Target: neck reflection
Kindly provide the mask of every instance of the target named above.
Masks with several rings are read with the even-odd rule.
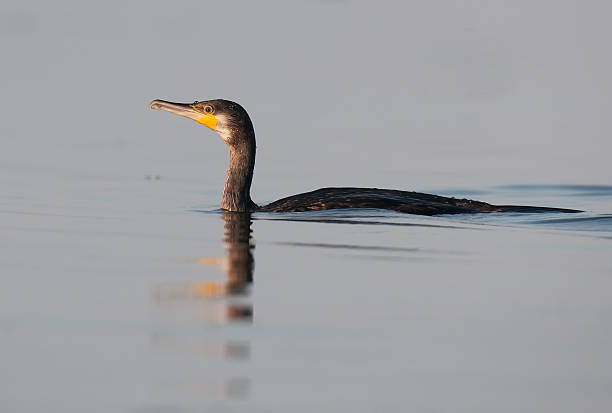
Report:
[[[253,283],[254,263],[254,245],[252,239],[252,218],[250,213],[240,212],[228,212],[224,211],[221,216],[224,222],[224,234],[222,240],[228,256],[221,258],[199,258],[196,262],[202,265],[210,265],[222,269],[226,274],[226,278],[221,281],[200,281],[165,284],[157,286],[154,291],[154,297],[157,303],[188,299],[201,301],[203,305],[210,298],[225,298],[221,301],[215,300],[203,308],[208,308],[209,316],[221,323],[236,321],[251,322],[253,317],[253,305],[242,297],[248,294]],[[218,319],[219,303],[225,307],[222,319]],[[214,312],[210,305],[218,310]]]
[[[248,292],[253,282],[254,264],[254,256],[253,251],[255,247],[252,241],[252,219],[250,213],[238,212],[223,212],[222,217],[225,222],[224,227],[225,231],[223,241],[228,254],[226,259],[227,271],[227,277],[225,289],[227,295],[244,295]],[[253,308],[251,303],[234,303],[229,301],[226,314],[228,320],[252,322],[253,314]]]
[[[224,226],[225,230],[223,241],[228,252],[227,263],[227,290],[229,294],[235,295],[244,293],[250,286],[253,282],[254,262],[251,224],[252,223],[251,213],[228,212],[224,212],[222,217],[225,222]]]
[[[250,360],[250,340],[224,336],[223,329],[214,329],[215,334],[209,334],[210,330],[201,328],[202,325],[225,325],[235,323],[247,324],[253,321],[253,309],[250,299],[246,297],[253,282],[254,261],[251,225],[252,221],[250,213],[224,212],[221,216],[224,222],[224,229],[222,241],[227,253],[224,258],[202,258],[191,261],[192,265],[196,264],[212,265],[222,269],[227,274],[223,280],[172,283],[159,285],[154,289],[154,298],[160,310],[160,329],[151,334],[151,344],[159,350],[175,352],[199,358],[229,360],[244,362]],[[191,397],[207,400],[244,400],[250,395],[251,379],[243,375],[244,371],[240,368],[238,376],[231,378],[219,377],[209,374],[189,385],[192,390]],[[197,324],[188,324],[195,320]]]
[[[225,315],[228,321],[252,321],[253,311],[251,304],[232,299],[233,296],[242,296],[247,294],[253,282],[254,262],[254,256],[253,251],[255,247],[252,241],[251,230],[252,219],[250,213],[223,211],[222,216],[225,232],[222,240],[228,253],[226,257],[221,259],[215,258],[203,258],[198,261],[202,264],[218,266],[226,272],[227,276],[224,281],[207,281],[192,284],[189,294],[197,298],[206,297],[228,297]]]

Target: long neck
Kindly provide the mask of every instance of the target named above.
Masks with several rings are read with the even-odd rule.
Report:
[[[230,164],[224,189],[221,208],[230,211],[243,212],[252,211],[258,207],[251,199],[250,192],[255,161],[255,141],[254,132],[252,130],[244,133],[249,135],[238,141],[241,143],[234,145],[230,144]]]

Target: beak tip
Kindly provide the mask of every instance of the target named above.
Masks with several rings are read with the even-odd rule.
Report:
[[[154,100],[150,103],[149,108],[152,109],[160,109],[161,106],[159,100]]]

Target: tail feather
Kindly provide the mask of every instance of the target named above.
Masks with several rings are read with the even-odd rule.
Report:
[[[546,212],[555,213],[579,213],[584,211],[572,209],[561,208],[545,207],[530,206],[508,205],[495,205],[496,212],[507,212],[530,213],[548,213]]]

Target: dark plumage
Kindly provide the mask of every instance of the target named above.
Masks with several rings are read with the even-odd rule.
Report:
[[[255,209],[262,212],[296,212],[318,210],[350,208],[364,208],[387,209],[412,214],[425,215],[502,212],[578,212],[574,210],[542,207],[502,205],[493,205],[483,202],[466,199],[458,199],[422,193],[387,189],[369,188],[347,188],[323,188],[313,191],[284,198],[262,207]]]
[[[254,129],[249,116],[242,106],[234,102],[219,99],[186,104],[182,104],[156,100],[151,103],[151,108],[164,110],[190,118],[216,131],[224,140],[230,148],[230,164],[223,193],[221,206],[223,210],[242,212],[254,211],[269,212],[296,212],[317,210],[356,208],[368,208],[385,209],[414,214],[425,215],[472,213],[509,212],[581,212],[576,210],[556,208],[526,206],[496,205],[465,199],[458,199],[421,193],[396,190],[371,188],[325,188],[284,198],[262,207],[257,206],[251,199],[250,192],[255,161],[256,144]]]

